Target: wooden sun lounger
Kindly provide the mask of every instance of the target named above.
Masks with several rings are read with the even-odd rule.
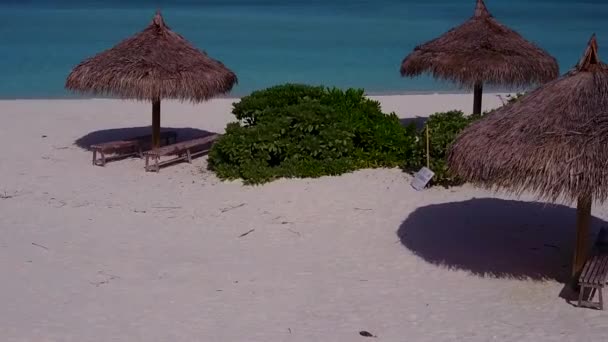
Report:
[[[115,141],[92,145],[91,148],[93,150],[93,154],[92,165],[105,166],[107,160],[106,158],[106,154],[120,154],[120,156],[126,156],[141,153],[139,141],[133,140],[131,141]],[[102,158],[98,159],[97,160],[97,156],[98,152]]]
[[[606,285],[608,273],[608,254],[596,254],[591,256],[585,265],[579,279],[580,289],[578,305],[580,307],[588,307],[603,310],[603,289]],[[598,302],[594,302],[592,301],[596,293],[598,294]],[[589,293],[587,295],[586,291],[587,289]],[[588,298],[584,298],[586,294]]]
[[[108,159],[105,155],[112,154],[116,154],[115,158],[125,157],[133,155],[137,155],[141,158],[143,158],[143,150],[146,143],[151,140],[151,135],[145,135],[126,140],[113,141],[109,142],[92,145],[91,147],[93,154],[92,165],[105,166]],[[166,145],[177,140],[177,133],[174,131],[166,131],[160,133],[161,142]],[[96,158],[98,153],[100,154],[100,159]]]
[[[603,241],[608,233],[602,228],[595,246],[594,251],[585,264],[582,272],[579,278],[579,282],[580,288],[578,304],[579,307],[588,307],[603,310],[603,289],[606,285],[608,281],[608,246],[605,246]],[[593,299],[597,293],[598,297],[598,301],[594,303]]]
[[[211,145],[219,136],[217,133],[206,137],[180,142],[144,152],[145,158],[145,170],[159,172],[161,166],[174,163],[178,161],[186,161],[190,164],[193,157],[204,154],[209,151]],[[165,161],[160,162],[160,157],[167,156],[170,155],[176,155],[176,157]],[[154,163],[150,165],[150,157]]]

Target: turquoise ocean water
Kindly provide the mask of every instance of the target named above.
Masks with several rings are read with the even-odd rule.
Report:
[[[0,0],[0,98],[58,98],[74,96],[63,89],[65,79],[73,66],[83,59],[112,46],[121,40],[144,28],[150,21],[156,9],[161,9],[168,25],[213,57],[222,61],[239,75],[239,84],[231,94],[240,96],[253,90],[284,82],[295,82],[365,88],[368,93],[397,93],[459,90],[453,85],[428,78],[404,79],[399,76],[400,62],[416,45],[433,38],[471,17],[475,0],[174,0],[158,1],[127,0]],[[580,56],[590,35],[597,32],[601,56],[608,56],[608,0],[487,0],[486,4],[497,18],[544,48],[558,59],[562,73],[572,67]]]

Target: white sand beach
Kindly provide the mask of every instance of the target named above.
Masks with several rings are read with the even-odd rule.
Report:
[[[261,186],[243,186],[240,181],[222,182],[206,168],[206,157],[164,168],[158,173],[145,173],[142,159],[133,158],[108,163],[105,167],[91,166],[91,153],[82,147],[112,136],[147,134],[151,120],[150,103],[95,99],[91,100],[26,100],[0,101],[0,271],[0,341],[74,342],[103,341],[264,341],[604,341],[608,330],[608,312],[574,307],[562,298],[574,244],[576,211],[569,207],[536,203],[530,195],[519,199],[466,186],[447,189],[439,187],[416,193],[409,184],[412,178],[398,169],[365,170],[337,177],[280,180]],[[168,101],[162,104],[162,127],[177,129],[180,135],[222,131],[231,120],[231,99],[219,99],[198,105]],[[377,96],[386,112],[395,111],[400,117],[409,118],[452,109],[471,110],[472,94]],[[594,206],[594,232],[608,221],[608,207]],[[484,95],[485,110],[501,105],[496,93]],[[368,331],[378,338],[360,337],[360,331]]]

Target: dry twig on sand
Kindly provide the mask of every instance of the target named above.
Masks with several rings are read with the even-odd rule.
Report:
[[[46,250],[49,250],[49,248],[45,246],[32,242],[32,245],[37,247],[42,248]]]
[[[10,199],[16,197],[16,193],[11,194],[13,195],[8,195],[6,191],[4,191],[3,194],[0,194],[0,199]]]
[[[291,229],[287,229],[288,231],[299,236],[300,237],[301,237],[301,233],[297,231]]]
[[[252,229],[240,235],[239,238],[246,236],[255,231],[255,229]]]
[[[246,203],[241,203],[241,204],[234,206],[224,208],[220,209],[221,213],[224,213],[229,211],[232,210],[242,207],[246,205]]]

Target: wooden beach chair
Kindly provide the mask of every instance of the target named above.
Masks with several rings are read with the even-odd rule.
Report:
[[[91,146],[91,150],[93,151],[92,165],[104,166],[109,159],[106,155],[113,154],[112,159],[117,159],[135,155],[137,155],[141,158],[143,158],[143,151],[151,139],[151,135],[146,135],[140,136],[131,139],[114,141],[97,144]],[[167,145],[177,140],[177,132],[173,131],[166,131],[160,133],[161,144]],[[100,156],[99,160],[97,157],[98,153]]]
[[[193,157],[207,153],[213,143],[221,135],[215,134],[206,137],[180,142],[144,152],[145,160],[145,170],[150,171],[159,172],[161,166],[175,163],[179,161],[186,161],[191,164]],[[160,161],[160,157],[174,155],[177,157],[164,161]],[[153,164],[150,164],[150,159],[153,159]]]
[[[579,307],[588,307],[603,310],[603,290],[608,281],[608,246],[606,246],[606,239],[608,236],[608,231],[602,228],[598,236],[598,239],[594,247],[594,251],[584,265],[583,270],[579,278],[579,282],[580,288],[578,304]],[[597,293],[598,302],[592,301]]]
[[[99,166],[104,166],[108,160],[105,156],[109,154],[114,154],[114,158],[126,157],[131,155],[140,154],[140,158],[142,153],[139,142],[135,140],[129,141],[115,141],[97,144],[91,146],[93,153],[92,164]],[[98,153],[100,154],[100,159],[96,158]]]

